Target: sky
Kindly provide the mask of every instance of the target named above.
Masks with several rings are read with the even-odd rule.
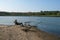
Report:
[[[60,11],[60,0],[0,0],[0,11],[4,11],[13,12],[38,12],[42,10],[43,11],[56,11],[56,10]]]

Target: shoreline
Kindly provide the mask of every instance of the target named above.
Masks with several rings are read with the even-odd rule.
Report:
[[[33,27],[27,32],[26,32],[23,30],[27,28],[25,27],[23,27],[19,25],[15,25],[7,26],[8,25],[1,27],[0,25],[0,40],[60,40],[60,37],[58,37],[54,35],[48,33],[37,29],[38,28]]]

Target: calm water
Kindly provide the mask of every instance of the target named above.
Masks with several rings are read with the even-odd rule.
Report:
[[[39,17],[27,16],[0,16],[0,24],[9,25],[14,25],[14,20],[17,19],[19,23],[20,22],[24,22],[22,23],[26,22],[30,22],[31,25],[35,25],[38,26],[38,29],[51,33],[55,34],[60,35],[60,17]]]

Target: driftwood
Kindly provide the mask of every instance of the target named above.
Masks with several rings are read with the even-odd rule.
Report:
[[[25,29],[22,29],[26,32],[31,31],[30,29],[33,27],[37,28],[36,27],[38,26],[33,26],[29,24],[25,23],[24,27],[25,25]]]

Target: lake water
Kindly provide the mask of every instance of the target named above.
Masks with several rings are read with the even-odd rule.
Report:
[[[40,17],[28,16],[0,16],[0,24],[9,25],[14,25],[14,20],[17,19],[19,21],[17,22],[22,22],[22,23],[26,22],[30,22],[31,25],[36,25],[38,28],[39,29],[43,31],[55,34],[60,35],[60,17]]]

